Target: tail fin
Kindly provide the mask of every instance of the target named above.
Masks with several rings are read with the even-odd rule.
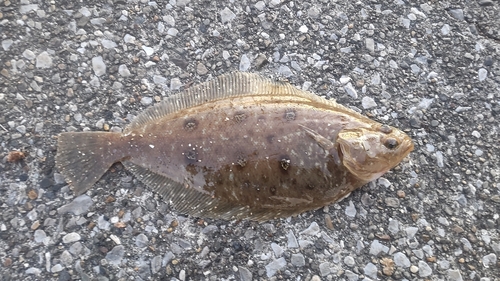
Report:
[[[58,136],[58,146],[55,160],[57,167],[65,178],[74,188],[74,192],[79,195],[85,192],[91,188],[113,164],[124,157],[120,151],[120,133],[100,132],[70,132],[68,133],[63,133]]]

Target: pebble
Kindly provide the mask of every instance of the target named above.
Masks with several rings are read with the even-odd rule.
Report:
[[[478,71],[478,78],[480,82],[484,81],[487,78],[488,72],[486,69],[482,68],[481,67]]]
[[[81,242],[77,242],[70,246],[69,251],[69,252],[75,256],[81,255],[80,254],[83,249],[83,247],[81,243]]]
[[[148,246],[149,240],[147,236],[145,234],[141,233],[135,237],[135,245],[140,248],[144,248]]]
[[[158,273],[160,271],[162,264],[162,258],[159,254],[151,259],[151,271],[153,275]]]
[[[61,271],[65,268],[60,264],[57,264],[51,267],[51,271],[52,273],[56,273]]]
[[[366,38],[365,41],[365,46],[367,50],[371,53],[373,53],[375,50],[375,46],[374,39],[372,38]]]
[[[256,5],[254,5],[256,9],[260,10],[258,11],[263,11],[266,5],[264,1],[258,1],[258,2],[254,4]]]
[[[266,272],[267,277],[269,278],[275,275],[277,272],[278,271],[285,267],[287,263],[285,259],[286,258],[281,257],[281,258],[275,260],[265,266]]]
[[[355,217],[357,212],[355,207],[352,201],[353,200],[350,200],[348,205],[345,210],[345,214],[349,217],[353,218]]]
[[[399,221],[394,219],[389,219],[389,221],[388,230],[393,234],[395,234],[399,232]]]
[[[365,109],[373,108],[377,106],[377,104],[373,98],[364,96],[362,99],[362,107]]]
[[[150,97],[142,97],[141,100],[141,104],[146,105],[150,105],[153,101],[154,100]]]
[[[6,51],[10,48],[13,43],[13,40],[11,39],[6,39],[2,41],[2,48]]]
[[[437,166],[441,168],[444,167],[444,157],[442,153],[443,152],[438,151],[435,153]]]
[[[416,273],[420,270],[419,269],[417,266],[413,265],[411,265],[410,268],[410,272],[415,273]]]
[[[489,254],[484,256],[482,259],[483,266],[487,268],[491,266],[494,266],[497,262],[497,258],[496,254],[492,253]]]
[[[450,26],[448,24],[444,24],[441,29],[440,32],[441,30],[441,34],[446,36],[447,34],[448,36],[451,30]]]
[[[36,243],[40,243],[44,242],[44,241],[47,236],[44,230],[41,230],[39,229],[34,232],[34,240]]]
[[[238,269],[239,274],[240,278],[241,281],[252,281],[253,279],[253,275],[249,269],[245,267],[239,266]]]
[[[125,247],[122,245],[117,245],[110,251],[106,254],[106,260],[110,263],[114,265],[119,265],[125,253]]]
[[[325,276],[331,273],[330,263],[328,262],[324,262],[319,265],[319,267],[321,276]]]
[[[420,277],[427,277],[431,275],[432,274],[432,270],[430,266],[425,262],[423,261],[419,261],[418,266],[418,273]]]
[[[300,233],[300,234],[314,236],[320,233],[320,229],[319,225],[315,222],[312,222],[309,227],[301,232]]]
[[[306,25],[302,25],[302,27],[301,25],[298,31],[302,33],[307,33],[308,31],[308,27]]]
[[[355,261],[353,257],[349,256],[347,256],[344,258],[344,262],[347,266],[351,267],[355,265]]]
[[[135,37],[129,34],[126,34],[123,39],[125,43],[134,43],[136,39]]]
[[[284,251],[282,247],[281,248],[278,244],[274,243],[271,243],[271,247],[273,251],[276,258],[280,257],[282,256]]]
[[[67,244],[68,243],[72,243],[80,240],[81,238],[80,234],[79,234],[75,232],[71,232],[73,233],[69,233],[64,236],[63,237],[62,239],[63,243]]]
[[[72,201],[72,202],[65,205],[64,205],[58,209],[58,213],[60,214],[71,213],[75,215],[80,215],[86,213],[93,204],[92,200],[89,196],[85,195],[81,195],[77,197]]]
[[[299,253],[297,254],[292,254],[291,259],[292,266],[293,265],[299,267],[305,266],[305,259],[303,255]]]
[[[146,46],[142,46],[142,48],[148,57],[154,54],[154,49],[150,47]]]
[[[172,78],[170,81],[170,88],[172,91],[179,90],[181,88],[182,84],[180,79],[178,78]]]
[[[16,129],[19,133],[24,134],[26,133],[26,126],[22,125],[18,126],[17,125]]]
[[[454,281],[463,281],[460,271],[461,270],[454,270],[450,269],[447,271],[448,277],[449,279],[447,280]]]
[[[378,270],[376,266],[372,263],[368,263],[364,268],[364,274],[371,278],[374,278],[372,279],[377,280],[377,272]]]
[[[98,217],[97,224],[98,228],[104,230],[109,230],[110,228],[110,223],[107,218],[103,215],[102,215]]]
[[[390,248],[382,244],[376,239],[371,243],[369,254],[376,256],[380,253],[382,252],[384,253],[388,253],[389,249]]]
[[[400,267],[407,268],[411,266],[411,262],[410,261],[405,254],[401,252],[398,252],[394,254],[393,259],[396,266]]]
[[[156,84],[166,84],[167,82],[167,78],[159,75],[153,75],[153,82]]]
[[[292,230],[290,230],[287,234],[287,244],[288,248],[298,248],[299,246],[296,238]]]
[[[201,75],[202,76],[207,74],[208,73],[208,69],[206,67],[203,63],[198,63],[197,66],[197,71],[198,75]]]
[[[25,5],[20,5],[19,9],[19,13],[22,14],[26,14],[30,12],[31,11],[37,11],[39,9],[38,4],[27,4]],[[23,3],[22,1],[21,3]]]
[[[278,69],[278,73],[283,76],[288,78],[289,77],[293,76],[293,73],[289,67],[285,65],[280,65]]]
[[[388,197],[384,199],[385,204],[389,207],[395,208],[399,207],[399,199],[397,198],[392,197]]]
[[[52,59],[50,55],[46,52],[45,51],[41,53],[36,57],[36,67],[39,68],[48,68],[52,67]]]
[[[231,21],[235,19],[236,18],[236,14],[233,13],[230,9],[226,7],[220,12],[221,18],[221,20],[223,24]]]
[[[25,272],[27,273],[25,274],[36,275],[40,275],[42,271],[41,270],[37,268],[31,267],[32,268],[28,268]]]
[[[175,28],[170,28],[167,30],[167,34],[171,36],[175,36],[177,35],[179,31]]]
[[[250,60],[246,54],[243,54],[241,57],[239,66],[239,70],[242,71],[247,71],[250,67],[251,63]]]
[[[29,60],[32,60],[36,58],[36,56],[31,50],[27,49],[23,52],[22,56],[23,54],[23,57]]]
[[[464,14],[462,9],[450,9],[449,11],[450,15],[456,19],[460,20],[464,20]]]
[[[112,49],[117,47],[117,44],[114,42],[110,40],[106,39],[102,39],[101,42],[101,44],[104,48],[108,49]]]
[[[71,266],[73,262],[73,258],[69,251],[65,249],[61,255],[60,259],[63,264],[67,266]]]
[[[352,82],[348,82],[344,87],[345,92],[354,99],[357,99],[358,97],[357,91],[356,91],[351,83]]]
[[[106,74],[106,66],[103,60],[102,56],[100,56],[92,58],[92,67],[95,75],[97,76],[101,76],[105,74]]]

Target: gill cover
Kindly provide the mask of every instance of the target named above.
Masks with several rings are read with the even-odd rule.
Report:
[[[338,141],[343,158],[342,160],[345,167],[358,178],[367,182],[372,181],[378,178],[402,161],[413,149],[413,144],[408,135],[397,129],[385,125],[369,128],[345,129],[339,132]]]

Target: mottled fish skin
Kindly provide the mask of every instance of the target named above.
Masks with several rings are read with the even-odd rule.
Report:
[[[251,73],[232,73],[203,84],[147,110],[122,133],[64,133],[60,135],[56,161],[59,168],[79,193],[88,190],[114,162],[120,161],[138,178],[172,204],[180,212],[195,216],[228,219],[251,219],[260,221],[294,215],[335,202],[366,183],[379,177],[400,162],[414,148],[410,138],[400,130],[378,123],[342,106],[297,89],[288,84],[276,83]],[[88,161],[82,154],[90,155]],[[102,163],[94,166],[93,162]]]

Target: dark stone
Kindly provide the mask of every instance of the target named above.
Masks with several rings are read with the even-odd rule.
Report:
[[[19,180],[24,182],[25,181],[30,177],[26,174],[22,174],[19,176]]]

